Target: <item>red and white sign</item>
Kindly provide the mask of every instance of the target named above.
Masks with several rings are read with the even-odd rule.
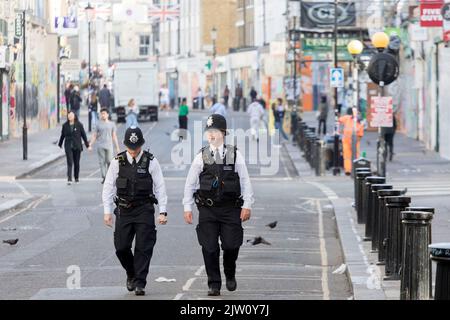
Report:
[[[393,127],[393,101],[392,97],[371,97],[371,120],[370,127]]]
[[[423,27],[443,27],[443,21],[441,9],[444,4],[444,0],[430,0],[426,1],[422,0],[420,4],[420,25]]]

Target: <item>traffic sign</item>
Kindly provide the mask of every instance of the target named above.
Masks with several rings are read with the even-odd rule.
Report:
[[[392,97],[377,97],[371,97],[371,119],[370,123],[371,127],[393,127],[393,101]]]
[[[343,68],[331,68],[330,73],[330,86],[334,88],[340,88],[344,87],[344,72]]]
[[[18,37],[22,37],[22,33],[23,17],[22,13],[18,13],[16,14],[15,25],[15,36]]]

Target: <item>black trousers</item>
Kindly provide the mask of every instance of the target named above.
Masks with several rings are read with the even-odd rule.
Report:
[[[317,133],[320,134],[321,128],[322,124],[323,126],[323,135],[326,135],[326,120],[324,119],[319,119],[318,128],[318,129]]]
[[[394,134],[388,133],[387,132],[384,136],[385,142],[386,142],[386,146],[390,160],[392,160],[393,155],[393,151],[394,145],[393,147]]]
[[[74,168],[74,174],[75,180],[79,180],[80,162],[81,150],[69,149],[70,150],[65,149],[67,164],[67,172],[68,180],[72,182],[72,165]]]
[[[154,208],[151,204],[138,207],[130,211],[119,210],[115,210],[116,217],[114,237],[114,242],[116,254],[128,277],[135,278],[135,285],[139,287],[145,288],[147,281],[146,281],[153,252],[153,248],[156,242],[156,232],[154,219]],[[131,249],[134,237],[135,242],[134,255]]]
[[[196,228],[198,241],[201,246],[205,265],[206,272],[208,277],[208,286],[216,288],[220,290],[221,286],[220,259],[220,249],[218,241],[220,237],[223,254],[223,260],[224,272],[227,279],[235,276],[236,266],[236,261],[238,257],[240,247],[243,241],[243,230],[240,217],[241,208],[229,207],[198,207],[199,211],[199,223]]]

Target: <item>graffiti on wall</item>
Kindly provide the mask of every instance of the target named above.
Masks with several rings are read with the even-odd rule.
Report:
[[[45,64],[32,62],[27,64],[26,100],[26,115],[28,128],[30,132],[34,132],[51,128],[56,126],[57,120],[56,93],[56,86],[57,82],[56,75],[56,64],[52,62]],[[14,86],[11,86],[11,99],[15,102],[11,104],[10,113],[10,120],[16,124],[10,127],[12,136],[17,136],[21,133],[18,130],[23,122],[23,65],[16,62],[15,65],[16,82]]]

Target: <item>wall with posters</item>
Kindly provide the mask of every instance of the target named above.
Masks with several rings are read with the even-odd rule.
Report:
[[[56,88],[57,82],[57,35],[51,35],[44,36],[39,34],[32,34],[34,46],[30,48],[30,57],[27,53],[26,86],[27,109],[26,111],[28,130],[31,133],[55,127],[57,123]],[[11,86],[10,113],[10,136],[15,137],[20,136],[23,122],[23,66],[20,54],[18,58],[14,63],[14,71],[12,75],[12,80],[16,82]]]

